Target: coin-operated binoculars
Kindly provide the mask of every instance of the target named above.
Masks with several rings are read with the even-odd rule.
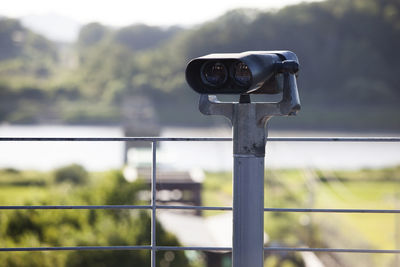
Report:
[[[233,182],[233,242],[232,259],[233,267],[263,267],[263,261],[264,243],[263,239],[264,217],[264,163],[267,134],[266,125],[269,119],[274,116],[282,116],[295,115],[300,109],[300,104],[296,81],[299,65],[297,57],[292,51],[250,51],[241,53],[225,54],[212,54],[194,59],[189,63],[186,69],[186,80],[193,90],[200,94],[199,109],[204,115],[221,115],[226,117],[231,121],[233,128],[233,155],[234,159]],[[277,94],[282,92],[282,99],[278,102],[263,102],[251,103],[250,94]],[[239,103],[219,102],[215,94],[236,94],[240,96]]]

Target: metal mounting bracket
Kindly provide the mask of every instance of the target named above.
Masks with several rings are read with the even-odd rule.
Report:
[[[267,133],[266,126],[269,119],[274,116],[285,116],[296,115],[300,108],[300,104],[295,75],[289,73],[285,73],[282,99],[280,102],[264,102],[248,103],[226,102],[220,102],[215,95],[200,95],[199,108],[200,112],[205,115],[220,115],[229,119],[233,127],[234,154],[239,155],[253,155],[259,157],[264,157]]]

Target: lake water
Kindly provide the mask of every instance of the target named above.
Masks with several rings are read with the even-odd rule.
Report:
[[[314,168],[344,168],[348,169],[380,167],[400,164],[400,143],[353,143],[283,142],[269,142],[267,145],[266,166],[272,168],[291,167]],[[78,163],[93,171],[98,171],[121,167],[123,164],[124,142],[0,142],[0,168],[11,167],[21,169],[29,169],[50,170],[54,168],[72,163]],[[232,166],[232,142],[162,142],[158,150],[158,163],[177,169],[189,169],[198,168],[215,171],[222,170],[230,170]],[[119,137],[124,135],[121,127],[67,126],[20,126],[0,125],[0,136],[8,137]],[[176,128],[167,128],[162,131],[162,137],[231,137],[231,129]],[[293,132],[287,131],[277,132],[271,131],[269,136],[389,136],[396,136],[396,134],[368,134],[333,132]]]

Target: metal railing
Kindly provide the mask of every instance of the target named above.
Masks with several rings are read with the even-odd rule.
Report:
[[[43,141],[50,142],[120,142],[144,141],[151,142],[152,146],[151,191],[151,205],[71,205],[65,206],[45,205],[27,206],[21,205],[15,206],[0,206],[0,210],[80,210],[84,209],[89,210],[119,210],[126,209],[135,210],[139,209],[144,210],[151,210],[151,244],[147,246],[82,246],[60,247],[18,247],[0,248],[0,252],[23,251],[51,251],[92,250],[151,250],[151,266],[156,267],[155,255],[157,251],[164,251],[168,250],[175,251],[187,250],[206,251],[231,251],[232,247],[189,247],[167,246],[158,246],[156,243],[156,211],[159,209],[182,210],[199,210],[222,211],[231,211],[233,207],[197,206],[183,206],[161,205],[156,204],[157,195],[156,190],[157,144],[160,142],[189,142],[232,141],[232,138],[174,138],[152,137],[55,137],[0,137],[0,142],[39,142]],[[266,142],[400,142],[400,137],[269,137]],[[400,249],[387,250],[377,249],[339,248],[319,248],[297,247],[265,247],[264,251],[309,252],[350,253],[377,253],[400,254]],[[400,209],[325,209],[303,208],[264,208],[264,212],[285,212],[308,213],[364,213],[387,214],[400,214]]]

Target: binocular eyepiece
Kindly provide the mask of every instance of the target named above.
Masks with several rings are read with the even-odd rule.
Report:
[[[297,57],[293,52],[287,51],[249,51],[249,52],[225,54],[212,54],[194,59],[190,61],[186,69],[186,79],[189,85],[197,92],[201,94],[274,94],[282,92],[285,73],[295,75],[299,70],[299,65]]]

